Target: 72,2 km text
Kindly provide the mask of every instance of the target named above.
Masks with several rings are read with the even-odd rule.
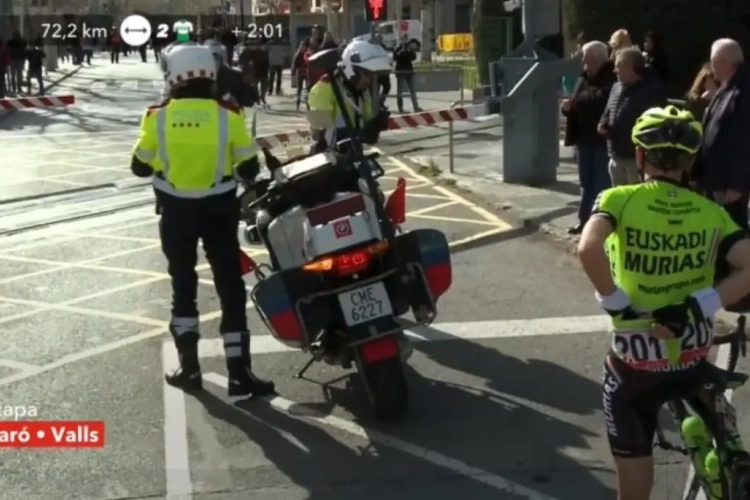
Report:
[[[51,43],[68,42],[78,40],[92,40],[106,38],[108,34],[108,30],[105,27],[91,26],[85,22],[77,23],[46,22],[41,24],[42,40],[44,44]]]

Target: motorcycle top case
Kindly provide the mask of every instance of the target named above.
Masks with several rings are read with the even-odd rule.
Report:
[[[333,253],[342,248],[381,238],[380,229],[376,219],[374,202],[371,197],[361,193],[336,193],[331,201],[308,210],[297,206],[276,217],[268,227],[268,243],[275,255],[281,269],[288,269],[300,266],[319,256]],[[315,213],[325,213],[322,221],[316,220]],[[340,216],[327,214],[335,214],[338,206],[344,209]],[[352,202],[361,203],[351,210],[346,209]]]

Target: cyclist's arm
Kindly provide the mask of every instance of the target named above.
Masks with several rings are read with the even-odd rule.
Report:
[[[734,270],[730,275],[715,287],[723,306],[735,304],[750,294],[750,239],[729,216],[722,207],[723,226],[723,236],[718,249],[718,258],[726,260]]]
[[[617,289],[612,275],[610,262],[605,250],[605,242],[607,238],[614,230],[614,225],[605,217],[597,215],[591,217],[584,227],[578,246],[578,256],[585,272],[599,294],[605,296],[612,295]]]
[[[614,231],[617,226],[617,216],[621,211],[621,197],[615,190],[605,190],[600,194],[595,203],[591,215],[582,232],[578,247],[578,256],[585,272],[599,294],[603,296],[611,296],[617,289],[612,273],[610,262],[605,250],[605,241]]]

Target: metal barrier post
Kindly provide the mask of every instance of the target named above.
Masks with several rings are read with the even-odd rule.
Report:
[[[465,75],[463,69],[459,69],[459,73],[460,99],[460,104],[463,106],[465,102],[465,97],[464,93],[465,89],[465,80],[464,82]]]
[[[449,130],[448,139],[449,166],[449,172],[454,174],[454,123],[452,120],[448,122],[448,132]]]

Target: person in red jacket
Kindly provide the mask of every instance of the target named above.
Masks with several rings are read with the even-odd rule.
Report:
[[[312,88],[313,85],[319,81],[319,79],[325,75],[325,72],[318,69],[314,69],[309,66],[308,62],[310,57],[318,51],[320,46],[320,42],[314,38],[311,38],[308,50],[304,53],[304,62],[307,69],[308,83],[308,88]]]

